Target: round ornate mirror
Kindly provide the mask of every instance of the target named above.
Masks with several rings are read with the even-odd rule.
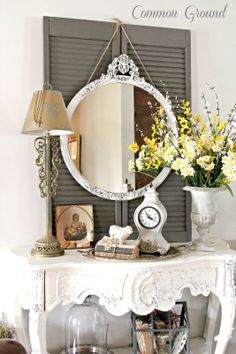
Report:
[[[70,102],[67,108],[74,132],[71,137],[61,136],[61,147],[64,160],[73,177],[86,189],[94,194],[107,199],[118,200],[128,200],[143,196],[151,181],[155,188],[162,183],[169,173],[169,168],[163,168],[156,178],[152,181],[139,173],[129,173],[128,168],[128,161],[134,158],[134,154],[128,149],[129,145],[136,141],[141,145],[142,137],[141,131],[147,136],[151,136],[151,121],[147,121],[150,116],[150,106],[162,106],[166,113],[171,127],[176,133],[175,117],[167,100],[159,91],[139,76],[138,69],[132,60],[126,55],[121,55],[110,64],[106,75],[102,74],[101,78],[92,82],[79,91]],[[129,188],[125,188],[127,180]]]

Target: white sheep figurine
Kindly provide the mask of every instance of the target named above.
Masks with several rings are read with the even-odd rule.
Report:
[[[109,234],[111,238],[111,241],[117,244],[124,244],[124,243],[133,232],[133,230],[131,226],[122,227],[117,225],[111,225],[109,229]]]

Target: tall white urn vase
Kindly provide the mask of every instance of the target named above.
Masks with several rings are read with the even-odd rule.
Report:
[[[218,193],[225,190],[225,188],[217,187],[219,188],[196,187],[186,186],[182,189],[191,192],[192,200],[192,206],[191,219],[197,227],[196,229],[198,233],[199,237],[197,240],[194,240],[191,246],[191,249],[197,251],[215,251],[215,245],[213,241],[209,239],[210,228],[214,223],[216,219],[217,213],[217,209]]]

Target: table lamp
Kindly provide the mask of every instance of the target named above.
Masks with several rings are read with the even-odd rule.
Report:
[[[52,196],[56,195],[58,171],[57,167],[60,162],[60,159],[58,155],[60,148],[60,140],[58,135],[67,135],[73,132],[69,121],[67,112],[63,98],[61,93],[51,89],[51,85],[47,85],[42,90],[34,92],[22,131],[23,134],[39,135],[41,136],[36,138],[34,144],[38,155],[36,159],[36,164],[39,168],[39,185],[41,197],[46,198],[46,228],[45,233],[41,239],[37,240],[35,245],[31,252],[32,256],[51,257],[60,256],[64,254],[64,250],[62,249],[58,240],[53,236],[52,229]]]

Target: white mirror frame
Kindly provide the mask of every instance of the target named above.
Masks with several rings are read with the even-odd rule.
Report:
[[[127,83],[141,88],[150,94],[161,104],[165,111],[169,120],[170,126],[177,137],[176,119],[172,111],[171,106],[165,97],[154,87],[150,84],[146,82],[144,78],[139,77],[138,68],[130,58],[125,53],[116,58],[112,62],[108,67],[107,74],[102,74],[100,78],[88,84],[84,87],[73,97],[68,106],[67,109],[70,120],[79,104],[90,92],[101,86],[116,83]],[[150,183],[144,187],[134,191],[128,192],[112,192],[101,189],[97,187],[88,181],[86,179],[77,169],[70,155],[68,147],[68,135],[61,135],[61,147],[63,158],[68,169],[74,178],[80,185],[93,194],[105,199],[114,200],[131,200],[143,196],[146,191],[150,187]],[[163,182],[170,172],[170,168],[164,167],[157,177],[151,182],[152,186],[156,188]]]

